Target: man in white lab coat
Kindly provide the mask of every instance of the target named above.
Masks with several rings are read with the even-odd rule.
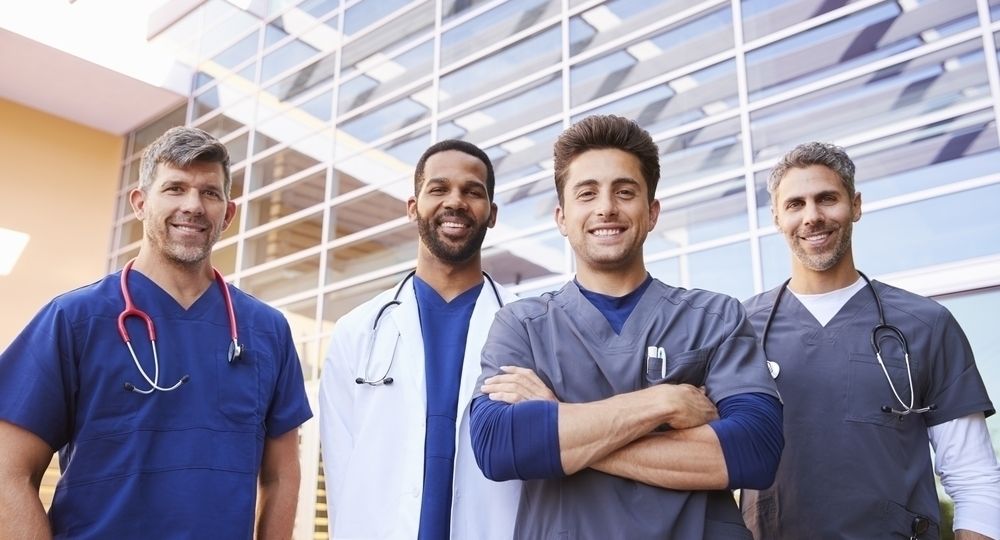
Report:
[[[418,224],[419,242],[416,269],[397,285],[355,309],[338,321],[323,368],[320,389],[320,421],[331,538],[510,539],[520,493],[520,481],[497,483],[487,480],[475,463],[469,440],[469,406],[480,370],[480,351],[496,312],[510,297],[482,271],[480,249],[487,230],[495,224],[498,209],[493,200],[495,178],[489,157],[475,145],[451,139],[431,146],[416,163],[414,194],[407,202],[407,216]]]

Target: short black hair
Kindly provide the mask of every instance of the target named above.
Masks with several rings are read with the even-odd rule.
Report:
[[[455,139],[448,139],[436,143],[429,147],[419,159],[416,165],[414,176],[414,194],[418,196],[424,179],[424,172],[426,161],[433,155],[441,152],[454,150],[465,153],[480,160],[485,165],[487,173],[486,184],[489,199],[492,203],[494,197],[495,179],[493,166],[487,154],[477,146],[469,142]]]

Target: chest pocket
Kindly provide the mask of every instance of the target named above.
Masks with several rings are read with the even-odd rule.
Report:
[[[242,424],[258,424],[263,421],[264,409],[261,387],[271,363],[269,356],[262,352],[246,348],[241,355],[230,363],[228,359],[228,349],[222,349],[216,356],[216,375],[218,387],[218,406],[221,413],[230,420]]]
[[[847,408],[846,421],[868,423],[901,430],[911,422],[917,421],[920,415],[914,414],[904,416],[883,412],[882,407],[902,408],[873,353],[851,353],[848,369]],[[883,359],[887,371],[901,399],[908,404],[912,390],[908,381],[906,366],[901,354],[887,354],[883,350]],[[917,391],[913,406],[918,407],[924,403],[921,395],[917,365],[911,357],[911,369],[913,376],[913,384]]]
[[[711,349],[703,348],[674,355],[670,355],[661,347],[648,346],[646,352],[646,357],[643,364],[644,368],[645,387],[663,383],[679,384],[684,383],[696,386],[703,386],[705,381],[707,360]]]

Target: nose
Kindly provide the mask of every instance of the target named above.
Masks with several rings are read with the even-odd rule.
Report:
[[[820,208],[816,203],[808,202],[804,207],[802,215],[804,224],[811,225],[816,225],[822,223],[823,221],[822,213],[820,212]]]
[[[617,209],[617,202],[611,191],[602,193],[597,197],[595,211],[598,216],[609,218],[616,216],[618,212]]]
[[[447,209],[455,210],[466,209],[468,205],[461,190],[457,189],[452,189],[444,199],[443,206]]]
[[[183,213],[201,215],[204,211],[204,207],[200,192],[195,189],[190,189],[185,193],[180,202],[180,209]]]

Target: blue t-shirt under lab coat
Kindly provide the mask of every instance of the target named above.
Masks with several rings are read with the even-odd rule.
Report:
[[[414,283],[423,339],[426,377],[427,409],[424,461],[424,484],[421,506],[419,536],[420,540],[448,539],[450,535],[450,520],[455,452],[457,407],[465,348],[471,316],[482,287],[482,282],[447,302],[426,282],[415,276]]]

